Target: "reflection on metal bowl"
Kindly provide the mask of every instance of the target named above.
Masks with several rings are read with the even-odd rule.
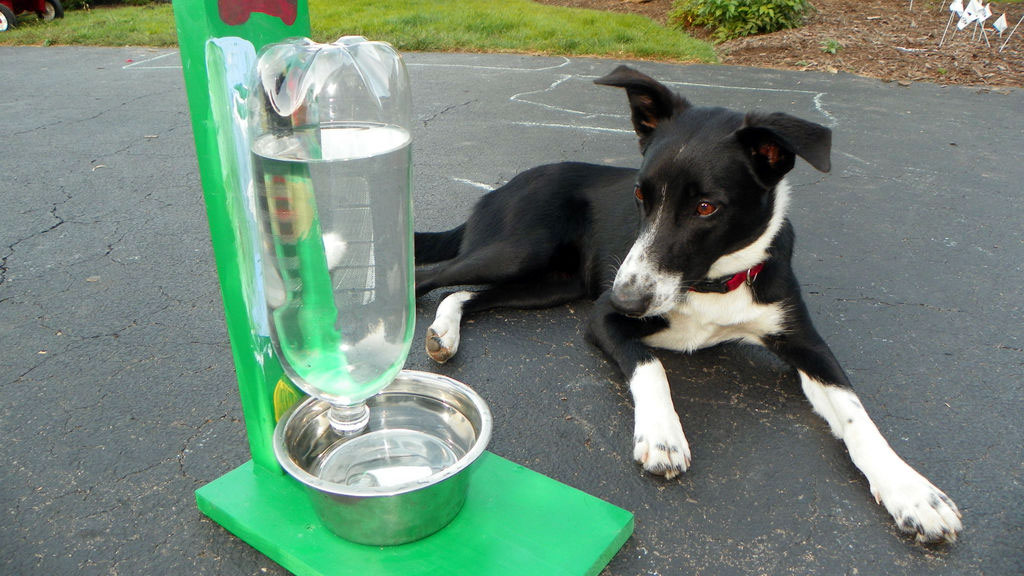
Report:
[[[414,541],[440,530],[457,515],[464,502],[469,479],[468,469],[487,446],[492,428],[491,414],[481,397],[465,385],[447,377],[418,371],[402,371],[391,385],[367,401],[370,411],[370,421],[364,433],[346,437],[335,432],[328,420],[329,403],[312,397],[291,409],[280,420],[274,434],[274,448],[279,462],[290,475],[304,485],[321,520],[333,533],[353,542],[374,545],[392,545]]]

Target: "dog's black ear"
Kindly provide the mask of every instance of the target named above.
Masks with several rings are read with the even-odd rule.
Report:
[[[630,105],[633,125],[640,140],[641,151],[645,149],[651,134],[657,126],[677,112],[684,110],[690,106],[686,100],[652,78],[627,66],[621,65],[607,75],[596,80],[595,84],[625,88]]]
[[[743,127],[735,133],[740,142],[750,153],[757,173],[767,185],[773,185],[792,169],[795,162],[794,154],[803,158],[819,171],[828,172],[830,168],[831,129],[784,113],[758,114],[747,114]]]
[[[758,127],[744,127],[736,132],[736,136],[740,143],[749,154],[754,171],[761,183],[767,187],[775,186],[795,165],[795,154],[793,148],[784,140],[771,130]]]

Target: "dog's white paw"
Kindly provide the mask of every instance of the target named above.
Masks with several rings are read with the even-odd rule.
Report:
[[[463,305],[474,297],[473,293],[466,291],[461,291],[449,295],[442,300],[436,312],[434,321],[427,330],[425,346],[427,354],[438,363],[444,363],[454,356],[458,349],[460,338],[460,327]]]
[[[962,528],[961,515],[955,503],[945,494],[907,464],[900,460],[898,468],[889,472],[885,477],[870,488],[877,502],[883,505],[893,517],[900,530],[916,535],[917,541],[926,543],[943,542],[954,542]]]
[[[667,376],[662,364],[657,359],[637,365],[630,378],[630,389],[633,395],[635,407],[634,442],[634,458],[647,472],[672,478],[687,470],[691,462],[690,449],[672,402]]]
[[[663,414],[655,416],[651,414],[642,414],[637,410],[634,437],[634,458],[647,472],[658,475],[663,475],[667,479],[671,479],[686,471],[691,463],[691,455],[689,446],[678,418],[675,414]]]
[[[457,324],[453,327],[440,325],[436,322],[427,329],[425,341],[426,352],[432,359],[438,363],[444,363],[454,356],[458,349],[459,339],[459,327]]]

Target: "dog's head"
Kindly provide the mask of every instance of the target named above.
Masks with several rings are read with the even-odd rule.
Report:
[[[696,107],[660,83],[628,67],[621,66],[595,83],[625,88],[643,159],[634,190],[642,217],[641,233],[615,276],[611,300],[620,311],[633,317],[666,314],[687,292],[688,287],[706,279],[735,274],[762,262],[775,235],[783,225],[788,191],[784,179],[799,155],[821,172],[830,170],[830,129],[783,113],[745,114],[723,108]]]

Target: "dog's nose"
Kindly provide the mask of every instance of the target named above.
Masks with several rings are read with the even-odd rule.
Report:
[[[610,298],[610,302],[617,312],[632,317],[640,317],[644,315],[650,307],[651,299],[650,295],[643,295],[636,293],[624,293],[613,291]]]

